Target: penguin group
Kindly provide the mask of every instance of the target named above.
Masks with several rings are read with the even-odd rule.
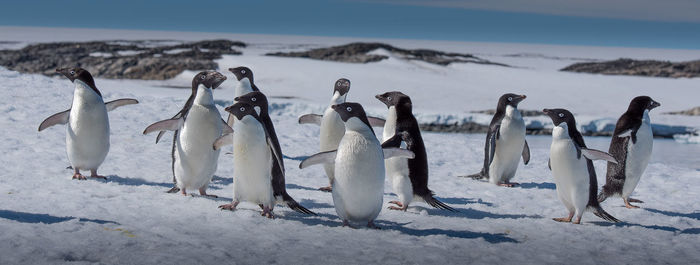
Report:
[[[335,211],[345,227],[359,223],[371,228],[378,228],[375,221],[383,207],[384,185],[387,178],[397,198],[389,202],[388,209],[406,211],[411,203],[422,202],[439,209],[457,212],[454,208],[439,200],[428,186],[429,177],[427,152],[418,123],[413,113],[413,102],[409,96],[399,91],[391,91],[376,95],[376,99],[388,107],[386,119],[368,116],[360,103],[346,101],[350,88],[350,80],[341,77],[334,83],[331,100],[323,114],[307,114],[299,117],[298,124],[315,124],[320,126],[319,153],[308,156],[299,165],[300,170],[315,165],[323,165],[329,184],[318,189],[331,193]],[[286,191],[286,178],[283,152],[272,120],[269,115],[267,96],[255,85],[252,70],[243,66],[229,69],[238,81],[232,105],[225,108],[229,118],[223,119],[214,102],[213,93],[227,78],[217,71],[204,71],[196,74],[192,80],[190,95],[181,109],[171,118],[153,123],[145,128],[143,134],[158,132],[156,144],[167,131],[173,131],[171,162],[173,186],[168,192],[186,194],[196,189],[201,196],[214,197],[207,189],[217,169],[222,146],[232,145],[234,175],[232,202],[218,206],[223,210],[234,210],[242,202],[257,204],[263,217],[274,218],[273,208],[279,204],[303,214],[316,215],[298,202]],[[572,112],[562,108],[542,109],[552,121],[553,127],[548,166],[554,179],[557,196],[567,210],[568,216],[553,219],[560,222],[580,223],[583,213],[588,210],[600,218],[613,222],[620,221],[602,209],[600,203],[611,196],[620,196],[627,208],[639,208],[629,203],[643,203],[630,197],[650,160],[654,141],[648,112],[661,105],[646,95],[633,98],[628,109],[618,120],[608,152],[587,148]],[[106,178],[96,173],[109,151],[110,128],[107,112],[122,106],[139,103],[136,99],[118,99],[105,103],[91,74],[83,68],[62,68],[55,70],[69,79],[75,86],[71,108],[50,116],[40,124],[39,131],[58,124],[66,124],[66,148],[74,179],[85,180],[80,170],[89,170],[92,178]],[[486,134],[483,166],[479,172],[464,177],[486,180],[495,185],[507,187],[517,186],[513,179],[521,159],[526,166],[530,160],[525,123],[518,106],[527,96],[509,93],[501,96]],[[593,159],[607,161],[606,181],[599,194]],[[384,127],[380,137],[375,134],[373,127]]]

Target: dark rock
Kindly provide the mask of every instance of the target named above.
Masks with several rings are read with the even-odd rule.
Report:
[[[30,45],[18,50],[0,50],[0,65],[12,70],[27,73],[38,73],[46,75],[55,75],[55,68],[76,66],[88,69],[95,77],[110,78],[143,79],[160,80],[172,78],[186,70],[206,70],[218,68],[213,60],[221,58],[222,54],[237,55],[242,53],[233,47],[245,47],[244,43],[236,41],[224,40],[206,40],[204,41],[166,45],[166,41],[104,41],[43,43]]]
[[[530,117],[539,116],[543,116],[545,115],[542,111],[534,110],[523,110],[519,109],[520,112],[523,117]],[[472,111],[472,113],[479,113],[484,114],[493,115],[497,112],[496,111],[495,109],[488,109],[490,110]]]
[[[344,45],[313,49],[307,51],[297,52],[283,52],[267,53],[268,56],[293,57],[306,58],[331,61],[355,63],[367,63],[380,61],[389,58],[383,55],[368,54],[377,49],[384,49],[404,59],[411,60],[418,60],[440,65],[448,65],[451,63],[472,63],[508,66],[504,64],[498,63],[479,58],[470,54],[448,53],[433,50],[423,49],[408,50],[399,48],[383,43],[352,43]]]
[[[663,114],[678,115],[697,116],[700,116],[700,107],[696,107],[686,110],[683,111],[667,112]]]
[[[575,63],[560,70],[562,71],[591,73],[595,73],[609,75],[630,75],[675,78],[687,78],[700,77],[700,60],[684,62],[677,62],[646,60],[636,60],[623,58],[618,60],[599,62],[595,62]]]

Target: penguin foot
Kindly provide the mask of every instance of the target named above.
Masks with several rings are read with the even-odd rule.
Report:
[[[519,183],[513,182],[504,182],[496,184],[499,186],[508,187],[514,187],[518,185],[519,185]]]
[[[343,227],[348,227],[353,229],[357,229],[355,227],[350,224],[348,220],[343,220]]]
[[[91,176],[89,177],[94,178],[98,178],[105,179],[106,181],[106,177],[101,175],[99,175],[97,174],[97,170],[93,169],[92,171],[91,169]]]
[[[207,194],[206,189],[204,189],[200,188],[199,191],[201,196],[203,196],[211,198],[218,198],[218,196],[216,195],[211,194]]]
[[[624,204],[625,202],[625,207],[629,209],[633,209],[640,208],[639,206],[636,206],[629,203],[633,201],[633,199],[629,198],[630,199],[624,198],[623,197]],[[640,200],[635,200],[638,201]]]
[[[264,207],[262,212],[261,215],[266,217],[270,219],[274,219],[274,214],[273,216],[272,209],[269,207]]]
[[[222,210],[227,210],[234,211],[239,202],[235,202],[234,200],[234,202],[227,204],[220,205],[218,208]]]
[[[368,222],[367,227],[373,229],[381,230],[381,228],[375,225],[373,221],[374,220],[372,220]]]
[[[571,222],[574,224],[580,224],[581,222],[581,216],[578,216],[575,221]]]
[[[81,174],[79,173],[75,173],[72,177],[72,179],[85,180],[87,180],[87,178]]]
[[[180,191],[180,190],[181,189],[176,186],[173,187],[167,191],[165,192],[168,193],[176,193]]]
[[[187,196],[187,193],[185,188],[184,188],[180,190],[180,192],[183,196]]]
[[[321,191],[328,192],[332,192],[332,186],[325,186],[327,187],[322,187],[318,189]]]
[[[642,201],[637,199],[631,198],[628,199],[629,202],[640,203],[645,203]]]
[[[391,201],[388,203],[397,205],[398,207],[392,205],[387,208],[393,210],[397,210],[406,211],[408,206],[409,205],[402,205],[404,204],[398,201]]]
[[[571,222],[572,218],[573,220],[574,213],[570,213],[567,217],[557,218],[553,218],[554,221],[561,222]],[[579,219],[580,221],[580,218]]]

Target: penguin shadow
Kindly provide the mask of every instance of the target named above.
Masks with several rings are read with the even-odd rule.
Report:
[[[700,234],[700,228],[688,228],[690,229],[685,229],[679,232],[682,234]]]
[[[292,156],[283,155],[283,158],[286,159],[298,161],[302,161],[308,158],[310,156],[300,156],[290,157]]]
[[[125,178],[115,175],[107,175],[105,182],[108,183],[115,183],[120,185],[135,186],[143,186],[141,185],[160,187],[166,188],[170,188],[174,185],[171,183],[161,183],[148,181],[140,178]]]
[[[76,219],[81,222],[90,222],[100,224],[113,224],[120,225],[119,223],[112,221],[97,219],[80,218],[76,217],[68,216],[63,217],[48,215],[50,214],[40,214],[14,211],[10,210],[0,210],[0,218],[19,222],[24,223],[34,223],[52,224],[59,223]]]
[[[514,214],[501,214],[467,208],[460,208],[458,214],[470,219],[483,219],[487,218],[500,219],[513,219],[530,218],[534,218],[538,219],[543,217],[539,215]]]
[[[481,204],[489,207],[493,206],[493,203],[483,201],[483,200],[479,199],[473,200],[475,199],[465,198],[436,198],[439,200],[445,203],[455,205],[476,204]]]
[[[664,231],[677,233],[682,232],[680,229],[673,227],[668,226],[652,225],[644,225],[626,222],[622,221],[618,223],[605,222],[601,221],[594,221],[590,222],[587,222],[598,226],[609,227],[611,226],[624,228],[627,227],[639,227],[649,229]]]
[[[520,183],[519,186],[520,188],[525,189],[547,189],[554,190],[556,189],[556,185],[553,183],[544,182],[542,183],[528,182],[530,183]]]
[[[297,189],[304,190],[315,191],[319,191],[319,189],[318,188],[314,188],[303,186],[300,185],[287,183],[286,186],[287,189]]]
[[[500,243],[521,243],[518,241],[509,237],[503,233],[491,233],[475,232],[463,230],[449,230],[433,228],[427,229],[417,229],[405,227],[405,224],[400,224],[395,222],[382,220],[377,220],[376,223],[384,230],[392,230],[397,231],[403,234],[419,237],[433,235],[443,235],[448,237],[466,239],[482,238],[488,242],[493,244]]]
[[[688,213],[682,213],[667,211],[654,209],[652,208],[641,208],[643,209],[650,212],[664,215],[672,217],[682,217],[694,219],[696,220],[700,220],[700,212]]]
[[[322,203],[307,199],[301,199],[299,202],[299,204],[311,210],[323,208],[335,209],[335,206],[327,203]]]

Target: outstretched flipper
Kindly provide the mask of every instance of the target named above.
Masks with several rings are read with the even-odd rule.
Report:
[[[298,123],[301,124],[315,124],[320,126],[323,117],[322,115],[314,114],[307,114],[300,117],[299,116]]]
[[[582,148],[581,151],[584,157],[585,157],[591,160],[604,160],[611,163],[617,164],[617,162],[614,157],[606,152],[601,151],[599,150],[584,148]]]
[[[107,102],[105,104],[107,111],[111,111],[119,107],[127,105],[138,104],[138,100],[129,98],[122,98],[124,99],[119,99]]]
[[[215,150],[219,150],[221,147],[234,144],[233,143],[233,132],[229,133],[227,133],[223,135],[214,141],[213,145],[213,149]]]
[[[333,150],[331,151],[321,152],[313,155],[305,159],[300,163],[299,168],[303,169],[310,166],[319,164],[334,163],[337,154],[337,150]]]
[[[368,116],[367,116],[369,123],[372,127],[382,127],[384,126],[386,122],[384,119],[376,117]]]
[[[174,119],[170,119],[157,122],[150,125],[144,130],[143,134],[147,134],[156,131],[165,131],[167,130],[172,131],[176,131],[180,129],[184,124],[184,119],[182,118],[178,118]]]
[[[68,110],[54,114],[45,119],[40,125],[38,131],[41,131],[49,127],[60,124],[66,124],[69,120],[70,113],[70,109],[68,109]]]

